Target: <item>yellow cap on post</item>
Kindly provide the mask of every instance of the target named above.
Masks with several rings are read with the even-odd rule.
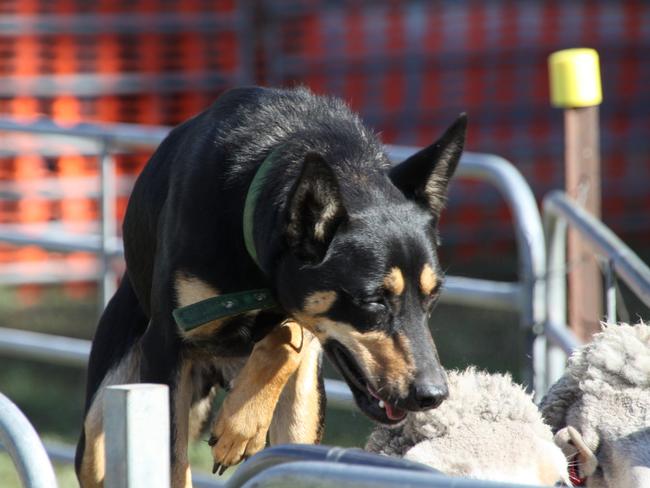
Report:
[[[585,48],[577,48],[558,51],[550,55],[548,60],[550,79],[551,102],[553,106],[564,108],[573,108],[599,105],[602,100],[602,95],[598,53],[595,49]]]

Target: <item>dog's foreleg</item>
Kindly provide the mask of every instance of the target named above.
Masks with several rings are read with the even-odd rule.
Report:
[[[305,338],[306,350],[302,357],[299,367],[289,380],[280,397],[273,416],[269,433],[270,441],[273,445],[288,443],[316,444],[321,441],[324,424],[325,399],[321,367],[322,350],[319,341],[305,330]]]
[[[100,488],[104,485],[105,469],[105,438],[103,424],[103,405],[106,387],[113,385],[137,382],[141,353],[137,344],[130,351],[118,364],[107,373],[91,402],[90,407],[84,420],[83,453],[80,463],[78,475],[80,486],[84,488]]]
[[[220,466],[224,469],[241,461],[261,450],[265,446],[266,437],[278,399],[288,380],[301,363],[302,357],[308,349],[309,340],[299,324],[292,321],[286,321],[269,333],[266,337],[256,344],[242,371],[236,377],[234,387],[225,399],[212,430],[212,436],[210,442],[215,463],[215,470]]]

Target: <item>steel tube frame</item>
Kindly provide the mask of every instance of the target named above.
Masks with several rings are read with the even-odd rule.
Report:
[[[34,332],[0,327],[0,354],[16,357],[48,362],[60,365],[69,366],[86,367],[91,347],[91,341]],[[338,380],[325,379],[325,387],[329,404],[337,408],[350,409],[354,408],[354,402],[350,391],[346,383]]]
[[[546,335],[552,342],[546,344],[547,352],[547,363],[544,368],[545,388],[551,385],[563,374],[566,357],[580,343],[567,326],[566,279],[567,266],[566,259],[567,226],[580,233],[585,243],[608,260],[606,267],[608,308],[607,313],[608,320],[616,321],[615,300],[615,276],[621,278],[646,306],[650,307],[650,269],[628,246],[600,221],[588,213],[561,191],[553,191],[546,196],[543,202],[543,216],[547,237],[549,269],[547,279],[547,312]]]
[[[101,235],[101,269],[102,273],[100,286],[101,294],[99,316],[115,292],[117,284],[117,277],[112,267],[110,242],[117,235],[116,198],[116,172],[115,161],[110,152],[110,139],[104,137],[100,157],[100,181]]]
[[[351,465],[373,466],[387,468],[391,468],[419,472],[435,473],[440,474],[437,470],[419,463],[403,459],[370,453],[357,448],[344,448],[321,445],[295,445],[289,444],[270,447],[262,451],[241,465],[226,484],[226,488],[233,488],[242,486],[262,472],[274,466],[288,463],[304,461],[318,461]]]
[[[41,441],[30,422],[12,401],[0,392],[0,443],[8,452],[17,470],[23,486],[27,488],[56,488],[57,484],[53,468]]]
[[[524,488],[524,485],[493,482],[463,478],[399,469],[371,466],[340,464],[318,461],[300,461],[278,465],[267,469],[240,486],[244,488],[288,488],[309,486],[315,488],[393,488],[397,486],[413,488]],[[535,488],[530,485],[525,485],[528,488]]]
[[[594,251],[609,258],[612,268],[616,273],[645,305],[650,307],[650,268],[618,237],[600,221],[591,215],[566,196],[563,192],[553,191],[544,199],[543,208],[545,223],[548,230],[548,236],[549,246],[557,239],[564,243],[565,236],[555,232],[558,220],[565,221],[587,239]]]
[[[520,313],[520,324],[526,335],[526,357],[531,359],[524,366],[524,378],[539,391],[539,379],[534,374],[534,337],[541,332],[545,317],[543,278],[546,260],[541,220],[532,191],[520,173],[507,160],[494,155],[471,153],[465,153],[457,171],[459,176],[487,181],[499,191],[512,211],[518,252],[518,284],[458,277],[449,277],[442,299],[450,303],[515,310]],[[0,131],[14,131],[44,134],[54,134],[93,139],[100,143],[101,186],[100,197],[102,212],[101,234],[96,250],[105,272],[101,282],[101,302],[106,304],[113,289],[115,277],[110,272],[110,258],[118,252],[119,243],[110,222],[114,209],[109,200],[114,193],[114,178],[110,152],[119,148],[140,147],[152,148],[159,144],[169,131],[167,127],[140,126],[129,124],[80,124],[70,127],[61,127],[49,120],[26,122],[0,117]],[[74,248],[56,237],[50,237],[46,242],[5,231],[0,238],[13,243],[51,245],[55,248]],[[405,159],[417,151],[417,147],[394,146],[388,145],[386,149],[390,158],[395,162]],[[85,249],[94,248],[93,243],[86,241],[82,243]]]
[[[465,153],[457,173],[462,177],[478,178],[487,181],[496,187],[504,197],[515,215],[516,235],[519,250],[520,276],[525,277],[527,290],[519,291],[502,283],[464,278],[451,281],[448,292],[451,301],[464,304],[475,303],[480,305],[493,304],[501,308],[506,307],[525,310],[529,319],[523,322],[530,324],[543,312],[543,307],[536,306],[538,294],[534,287],[529,285],[535,281],[539,269],[543,269],[545,260],[540,219],[531,190],[519,172],[504,159],[494,155]],[[153,149],[162,141],[169,131],[168,127],[127,124],[80,124],[62,127],[47,119],[35,121],[24,121],[0,116],[0,131],[22,132],[40,134],[50,134],[93,139],[102,145],[104,151],[137,148]],[[78,243],[87,251],[101,253],[105,248],[113,255],[120,252],[118,239],[113,235],[110,244],[98,242],[96,248],[91,242],[80,242],[70,245],[65,241],[51,238],[43,244],[57,250],[73,250]],[[38,244],[39,240],[30,236],[5,232],[0,235],[0,240],[17,244]],[[417,151],[418,147],[390,146],[386,150],[394,161],[402,160]],[[102,181],[101,198],[111,192],[109,179],[106,172]],[[466,292],[474,292],[476,302],[462,295]],[[489,290],[493,283],[497,283],[497,290]],[[540,312],[532,312],[539,308]]]
[[[518,170],[505,159],[495,155],[464,152],[456,174],[461,177],[477,179],[488,182],[498,190],[512,211],[515,234],[518,252],[518,284],[493,281],[484,281],[478,289],[474,290],[465,288],[463,292],[449,298],[466,301],[468,294],[480,290],[477,301],[483,305],[503,305],[505,300],[516,300],[512,305],[512,309],[519,311],[521,328],[525,331],[526,353],[528,360],[524,373],[524,379],[528,384],[532,384],[535,391],[539,391],[543,383],[543,378],[534,373],[536,362],[534,343],[537,335],[543,334],[543,326],[546,320],[544,276],[546,272],[546,255],[543,229],[539,212],[532,190]],[[397,146],[387,146],[389,156],[395,161],[405,160],[420,148]]]

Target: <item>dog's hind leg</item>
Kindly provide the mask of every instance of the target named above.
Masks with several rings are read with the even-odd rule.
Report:
[[[118,289],[107,306],[99,322],[93,343],[88,367],[85,414],[75,457],[75,469],[81,486],[85,488],[102,486],[105,472],[103,417],[102,405],[105,387],[113,384],[130,383],[139,381],[139,373],[140,351],[137,343],[146,326],[148,319],[140,307],[127,274],[125,275]]]
[[[177,381],[175,387],[171,390],[173,409],[175,422],[172,422],[172,427],[175,431],[172,436],[172,454],[173,460],[171,474],[171,486],[175,488],[191,488],[192,484],[191,477],[191,471],[188,458],[189,426],[189,419],[193,393],[193,387],[191,375],[191,370],[192,366],[190,360],[184,360],[180,368]]]
[[[274,329],[263,339],[257,343],[241,372],[236,377],[233,388],[225,399],[212,430],[212,436],[210,442],[215,463],[215,470],[220,466],[224,469],[229,466],[236,464],[264,448],[267,434],[277,402],[287,382],[299,366],[303,356],[309,349],[309,340],[300,325],[293,321],[287,321]]]
[[[322,351],[319,341],[305,330],[306,350],[297,369],[287,383],[280,397],[273,416],[269,433],[270,443],[274,445],[288,443],[318,444],[321,440],[324,426],[325,396],[321,367],[322,359]]]

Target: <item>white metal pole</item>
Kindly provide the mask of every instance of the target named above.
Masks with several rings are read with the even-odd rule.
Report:
[[[106,460],[105,488],[170,488],[169,394],[167,385],[140,384],[108,386],[104,402],[104,417]]]
[[[56,488],[57,484],[53,468],[39,437],[29,421],[16,405],[0,392],[0,442],[8,452],[17,470],[23,486],[27,488]]]
[[[114,293],[116,288],[116,275],[112,268],[112,262],[111,245],[117,234],[116,225],[116,175],[115,160],[113,156],[110,152],[110,143],[108,139],[104,139],[100,159],[100,164],[101,168],[100,177],[101,237],[101,266],[102,276],[100,285],[101,293],[100,314]]]

